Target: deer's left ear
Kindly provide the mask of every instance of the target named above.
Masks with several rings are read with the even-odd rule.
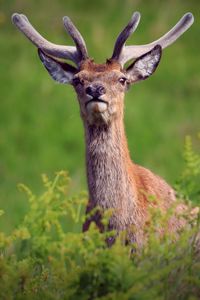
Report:
[[[144,54],[138,58],[127,68],[126,72],[129,82],[132,83],[142,80],[144,80],[154,73],[160,61],[162,52],[162,48],[160,45],[156,45],[152,50]]]

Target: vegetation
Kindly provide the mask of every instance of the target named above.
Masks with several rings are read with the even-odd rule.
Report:
[[[182,151],[185,135],[189,135],[193,138],[194,146],[198,148],[200,144],[196,138],[196,134],[199,130],[199,113],[200,109],[199,92],[200,87],[198,59],[199,51],[197,46],[199,38],[199,28],[197,12],[200,4],[195,0],[188,1],[184,0],[166,1],[154,0],[150,2],[141,0],[137,1],[99,0],[61,0],[51,1],[43,0],[39,2],[32,0],[0,0],[0,52],[1,62],[0,83],[1,87],[0,118],[0,205],[7,213],[1,218],[0,226],[9,232],[17,226],[28,209],[26,199],[17,191],[16,187],[19,182],[23,182],[33,187],[37,194],[42,191],[42,186],[38,178],[40,174],[45,173],[53,175],[55,171],[63,169],[68,170],[72,179],[70,194],[78,190],[86,189],[84,153],[84,135],[75,94],[70,86],[57,84],[53,82],[39,60],[35,48],[11,23],[10,17],[13,12],[22,12],[28,16],[37,29],[49,39],[58,43],[68,44],[72,43],[65,31],[62,24],[62,18],[64,14],[69,15],[80,30],[86,41],[90,55],[98,62],[102,62],[111,55],[116,36],[129,19],[133,11],[140,11],[142,16],[140,25],[128,43],[143,43],[148,42],[160,36],[176,23],[185,12],[191,11],[196,19],[192,27],[174,44],[165,50],[159,67],[154,76],[146,81],[132,87],[126,95],[126,102],[125,121],[130,151],[134,161],[152,170],[163,177],[172,184],[178,177],[183,167]]]
[[[200,298],[200,274],[199,251],[196,240],[200,230],[200,219],[192,219],[186,214],[185,218],[190,226],[181,231],[179,239],[175,242],[174,237],[166,232],[161,236],[155,233],[160,227],[165,228],[166,223],[172,212],[168,214],[167,218],[157,211],[151,211],[153,221],[147,228],[146,233],[148,237],[148,241],[142,250],[137,249],[134,245],[124,246],[123,241],[125,233],[121,233],[112,247],[108,248],[105,241],[108,236],[115,235],[115,232],[100,233],[93,223],[88,232],[82,233],[79,226],[85,221],[82,213],[86,203],[86,196],[82,194],[77,197],[68,197],[69,179],[65,171],[57,173],[54,180],[50,180],[46,175],[42,176],[45,191],[37,197],[25,186],[21,184],[19,188],[27,193],[29,201],[29,209],[20,225],[10,235],[0,232],[0,299],[76,299],[101,299],[108,300],[112,299],[137,300],[188,299],[192,300]],[[185,177],[188,185],[188,169],[192,175],[200,176],[200,156],[192,152],[188,139],[185,153],[186,159]],[[105,227],[111,211],[105,214],[104,221]],[[191,193],[184,192],[188,199],[194,192],[190,189],[186,189]],[[196,161],[191,167],[191,161]]]

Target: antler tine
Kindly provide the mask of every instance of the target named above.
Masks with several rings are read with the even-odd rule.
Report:
[[[126,27],[125,27],[119,35],[116,41],[113,52],[111,60],[112,59],[118,60],[120,56],[120,55],[123,50],[124,45],[129,36],[135,31],[139,23],[140,19],[140,14],[139,12],[135,12],[132,16],[130,21]]]
[[[193,24],[194,20],[192,13],[186,13],[173,28],[160,38],[156,40],[151,43],[143,45],[139,45],[127,46],[124,48],[118,61],[123,65],[128,61],[136,58],[151,50],[155,45],[159,44],[163,49],[167,47],[176,41],[189,27]]]
[[[21,32],[36,46],[41,49],[46,53],[50,55],[58,58],[62,58],[71,60],[77,64],[78,65],[80,64],[79,53],[76,47],[74,46],[69,46],[59,45],[52,43],[47,40],[36,31],[36,30],[31,24],[26,16],[22,14],[14,13],[12,16],[12,21]]]
[[[84,60],[88,58],[88,54],[85,42],[82,36],[70,19],[70,18],[66,16],[62,18],[64,19],[63,20],[64,26],[67,31],[74,41],[76,45],[80,60]]]

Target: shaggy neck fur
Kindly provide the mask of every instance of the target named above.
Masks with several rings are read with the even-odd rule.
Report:
[[[121,229],[125,229],[130,222],[134,223],[134,221],[129,219],[134,217],[134,212],[136,212],[136,193],[135,184],[133,181],[133,177],[130,177],[132,165],[125,136],[123,121],[116,120],[109,125],[96,126],[85,124],[86,144],[86,153],[87,173],[90,202],[90,207],[99,206],[105,209],[113,208],[118,221],[115,221],[115,217],[112,218],[111,222],[115,228]]]

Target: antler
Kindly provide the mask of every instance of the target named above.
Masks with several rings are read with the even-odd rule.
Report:
[[[112,59],[117,60],[119,60],[119,58],[125,43],[128,38],[136,29],[139,23],[140,19],[140,14],[139,12],[135,12],[132,16],[130,21],[126,27],[125,27],[119,35],[117,39],[115,44],[113,53],[112,58]]]
[[[26,16],[22,14],[16,13],[12,15],[12,19],[13,23],[17,26],[19,30],[23,32],[28,39],[35,45],[47,54],[58,58],[62,58],[70,60],[74,62],[79,66],[82,61],[88,58],[87,48],[83,39],[80,33],[75,26],[67,16],[63,18],[64,25],[70,35],[75,42],[76,46],[70,46],[58,45],[50,42],[40,35],[31,24]]]
[[[136,58],[151,50],[155,46],[159,44],[163,49],[167,47],[177,40],[194,22],[194,16],[190,13],[186,13],[173,28],[160,38],[156,40],[151,43],[143,45],[137,45],[125,46],[125,42],[130,35],[136,28],[139,22],[140,17],[139,13],[134,13],[129,23],[123,30],[118,37],[115,45],[113,53],[112,58],[118,61],[122,66],[128,61]]]

